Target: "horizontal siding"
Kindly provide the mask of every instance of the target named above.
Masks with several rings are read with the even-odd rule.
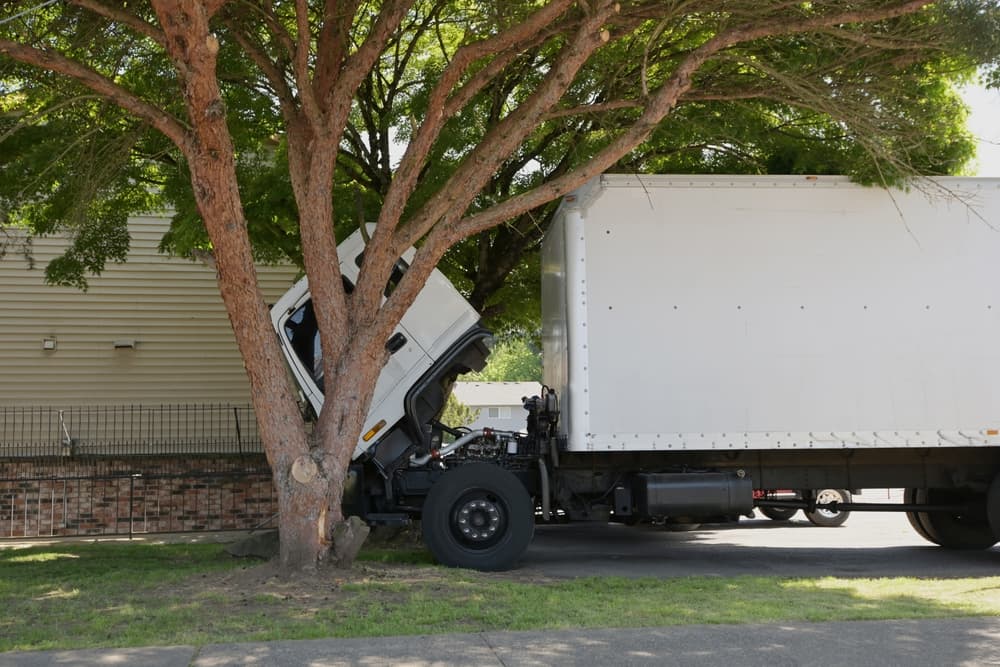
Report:
[[[44,285],[44,267],[65,248],[65,240],[57,237],[35,239],[32,248],[36,268],[30,271],[24,258],[14,252],[0,260],[0,406],[39,406],[202,403],[249,403],[248,384],[227,315],[219,295],[214,270],[201,263],[162,255],[155,250],[170,221],[164,217],[140,216],[130,219],[131,248],[126,264],[108,264],[102,275],[89,278],[89,291]],[[274,303],[293,282],[298,272],[293,267],[260,267],[259,277],[266,302]],[[113,342],[122,339],[136,340],[135,349],[114,349]],[[56,338],[58,348],[52,352],[41,349],[45,338]]]

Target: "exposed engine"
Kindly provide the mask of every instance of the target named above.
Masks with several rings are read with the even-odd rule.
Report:
[[[444,467],[465,462],[482,461],[502,464],[504,468],[513,469],[525,467],[536,461],[548,445],[554,442],[555,427],[558,421],[558,404],[555,393],[543,386],[542,395],[522,398],[524,407],[527,412],[527,434],[486,428],[471,431],[451,428],[442,424],[434,424],[438,431],[431,440],[437,445],[427,454],[410,456],[410,467],[418,467],[438,463]],[[453,439],[451,443],[441,444],[443,434],[449,434]]]

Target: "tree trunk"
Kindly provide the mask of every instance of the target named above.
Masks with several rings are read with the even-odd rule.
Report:
[[[324,561],[329,550],[329,533],[327,520],[331,503],[328,492],[314,462],[308,456],[297,460],[290,471],[275,471],[274,480],[278,497],[278,525],[280,540],[279,562],[282,569],[292,571],[305,571],[314,570]]]
[[[310,445],[305,427],[269,317],[263,297],[256,286],[256,273],[248,244],[241,244],[229,236],[232,228],[245,223],[235,206],[238,200],[231,200],[228,207],[223,203],[228,197],[199,197],[199,205],[214,246],[219,286],[248,375],[251,397],[267,459],[272,470],[278,496],[281,567],[292,570],[313,569],[324,559],[329,548],[327,518],[331,495],[323,483],[324,476],[312,473],[315,463],[309,455]],[[202,191],[224,179],[217,169],[193,168],[192,173]]]

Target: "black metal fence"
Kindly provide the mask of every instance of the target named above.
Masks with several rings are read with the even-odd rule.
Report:
[[[251,529],[267,523],[277,510],[271,474],[264,457],[254,414],[249,406],[199,405],[48,407],[0,407],[0,539],[89,535],[129,535],[149,533]]]
[[[80,456],[154,456],[183,453],[198,454],[241,454],[260,453],[262,449],[254,414],[250,406],[221,404],[176,404],[159,406],[127,405],[59,407],[0,407],[0,458],[15,457]]]

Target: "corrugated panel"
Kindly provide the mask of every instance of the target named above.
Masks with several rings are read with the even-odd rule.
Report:
[[[165,217],[141,216],[130,219],[131,248],[128,263],[108,265],[102,275],[90,278],[88,292],[44,285],[43,267],[65,247],[65,239],[55,237],[34,239],[32,251],[37,267],[30,271],[24,258],[14,252],[0,260],[0,406],[104,405],[142,403],[249,403],[247,381],[228,318],[218,292],[214,270],[201,263],[162,255],[155,250],[170,221]],[[261,267],[260,280],[266,301],[273,303],[292,284],[297,271],[290,267]],[[135,341],[135,348],[114,349],[114,341]],[[43,350],[44,339],[55,339],[56,350]]]

